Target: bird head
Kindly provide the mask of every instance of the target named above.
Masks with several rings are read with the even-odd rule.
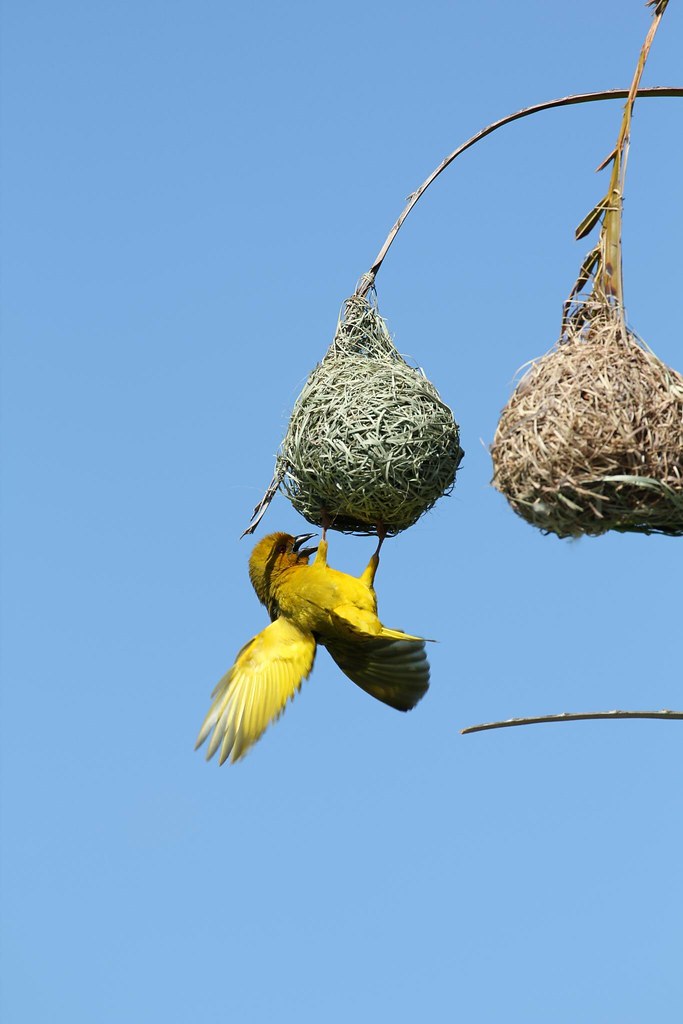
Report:
[[[255,545],[249,560],[249,575],[253,586],[260,601],[268,607],[271,599],[273,586],[282,572],[295,566],[306,566],[310,557],[318,547],[303,547],[306,541],[313,537],[312,533],[295,536],[280,532],[264,537]]]

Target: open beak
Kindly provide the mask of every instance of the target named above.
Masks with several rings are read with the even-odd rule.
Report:
[[[302,548],[302,545],[308,540],[314,537],[315,533],[310,533],[308,534],[298,535],[294,540],[292,547],[293,552],[300,556],[308,557],[317,551],[317,545],[313,547]]]

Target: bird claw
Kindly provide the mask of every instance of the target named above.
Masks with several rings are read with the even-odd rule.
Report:
[[[376,528],[378,539],[378,544],[375,553],[376,558],[379,560],[379,555],[384,541],[387,535],[386,528],[384,524],[381,520],[376,523]]]

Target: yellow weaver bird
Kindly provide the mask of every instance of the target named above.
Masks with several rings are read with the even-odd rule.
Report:
[[[324,533],[318,548],[303,546],[314,534],[295,536],[278,532],[265,537],[256,544],[249,561],[249,576],[259,599],[268,611],[272,622],[239,651],[234,664],[213,690],[213,701],[197,738],[196,749],[211,735],[206,756],[209,760],[220,747],[219,762],[239,760],[262,735],[269,724],[280,716],[312,670],[318,643],[324,645],[341,670],[356,684],[377,699],[403,712],[414,708],[429,687],[429,672],[424,639],[384,627],[377,616],[377,599],[373,587],[382,539],[363,573],[357,579],[327,565],[328,544]],[[318,550],[312,565],[308,560]]]

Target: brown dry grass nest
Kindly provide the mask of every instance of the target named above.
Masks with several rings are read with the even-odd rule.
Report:
[[[292,504],[310,523],[320,526],[327,517],[333,529],[348,533],[373,534],[380,523],[389,536],[410,527],[443,495],[452,490],[457,469],[463,454],[452,412],[420,370],[409,366],[397,351],[378,310],[365,299],[355,295],[346,302],[333,341],[321,363],[313,370],[296,402],[277,461],[276,472]]]
[[[493,443],[494,486],[504,494],[515,511],[531,524],[562,537],[602,534],[609,530],[683,536],[683,377],[660,361],[623,323],[617,313],[598,306],[582,328],[570,329],[551,351],[531,365],[503,410]]]

